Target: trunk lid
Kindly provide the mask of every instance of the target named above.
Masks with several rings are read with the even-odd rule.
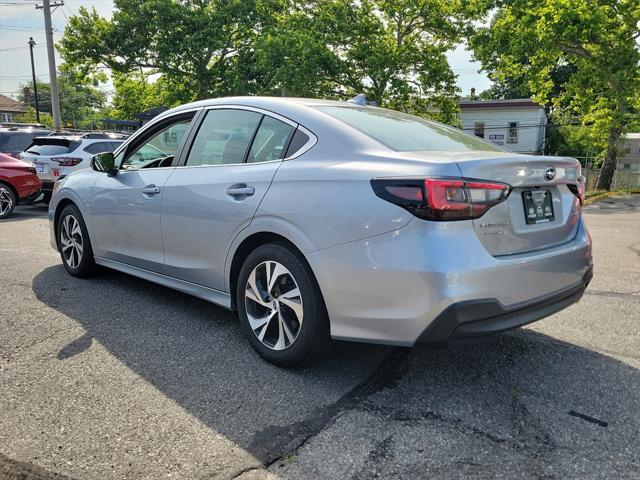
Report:
[[[505,154],[481,158],[455,159],[463,177],[471,179],[492,180],[508,184],[513,188],[506,201],[493,207],[481,217],[473,221],[474,230],[485,247],[493,256],[509,255],[544,249],[570,241],[576,236],[581,213],[580,201],[569,186],[577,186],[581,174],[579,161],[564,157],[532,156],[513,154]]]
[[[47,181],[54,181],[58,179],[62,172],[62,168],[55,160],[56,156],[64,156],[76,150],[81,143],[79,140],[56,137],[36,137],[20,156],[21,159],[33,163],[40,179]]]

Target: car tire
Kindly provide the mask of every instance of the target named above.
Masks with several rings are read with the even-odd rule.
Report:
[[[329,320],[320,289],[310,268],[303,257],[284,244],[270,243],[256,248],[245,260],[239,273],[236,289],[236,304],[242,329],[254,349],[266,360],[279,366],[290,367],[302,365],[317,359],[326,352],[330,344]]]
[[[86,226],[81,213],[75,205],[67,205],[63,210],[59,218],[56,231],[56,238],[63,265],[70,275],[77,277],[88,277],[95,273],[96,267],[91,244]]]
[[[3,183],[0,183],[0,219],[6,218],[12,215],[14,211],[17,201],[16,196],[12,188],[7,185]]]

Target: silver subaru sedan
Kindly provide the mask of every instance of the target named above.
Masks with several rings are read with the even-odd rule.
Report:
[[[584,186],[579,163],[575,159],[515,154],[453,128],[417,117],[353,102],[261,97],[237,97],[203,101],[174,108],[153,119],[113,153],[97,154],[88,168],[57,181],[49,210],[52,245],[60,253],[64,267],[72,276],[89,277],[98,264],[205,299],[235,312],[252,347],[267,360],[284,367],[304,363],[324,353],[332,339],[410,346],[418,344],[441,346],[471,342],[548,316],[579,300],[592,276],[591,240],[581,216]]]

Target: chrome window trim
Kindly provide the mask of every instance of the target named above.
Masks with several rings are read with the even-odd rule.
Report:
[[[161,169],[174,168],[191,168],[214,167],[249,165],[259,165],[269,163],[288,161],[299,157],[311,149],[318,141],[318,137],[308,129],[300,124],[284,116],[266,109],[243,105],[229,104],[219,105],[203,106],[178,111],[168,115],[160,115],[151,120],[123,142],[120,145],[113,153],[114,157],[120,154],[122,150],[125,150],[129,144],[136,140],[139,136],[144,135],[146,131],[152,128],[159,122],[167,120],[173,117],[180,116],[186,113],[193,112],[206,111],[220,109],[236,109],[252,111],[269,116],[300,130],[309,137],[307,143],[292,155],[281,159],[259,162],[210,165],[179,165],[167,167],[156,167]]]
[[[299,129],[309,137],[309,141],[294,154],[288,157],[276,160],[272,160],[261,162],[247,162],[232,164],[221,164],[224,165],[246,165],[250,163],[255,164],[262,164],[277,161],[286,161],[294,159],[302,155],[312,148],[318,141],[317,136],[307,128],[295,121],[273,111],[261,108],[251,106],[234,104],[226,104],[222,105],[215,105],[204,107],[205,111],[217,109],[238,109],[251,111],[265,115],[281,121],[291,126],[295,129]],[[197,167],[196,165],[191,168]]]

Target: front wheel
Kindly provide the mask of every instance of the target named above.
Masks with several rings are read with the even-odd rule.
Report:
[[[15,208],[17,199],[12,189],[4,184],[0,183],[0,220],[9,217],[13,212]]]
[[[65,268],[72,276],[81,277],[87,277],[94,273],[96,266],[94,260],[92,248],[85,223],[79,210],[73,205],[67,205],[63,210],[60,216],[57,227],[57,236],[58,246],[62,261]]]
[[[285,245],[273,243],[260,246],[247,257],[240,271],[236,291],[236,302],[242,327],[253,347],[261,356],[270,362],[282,366],[294,366],[306,363],[321,356],[326,350],[330,342],[328,317],[319,287],[309,267],[304,260]]]

